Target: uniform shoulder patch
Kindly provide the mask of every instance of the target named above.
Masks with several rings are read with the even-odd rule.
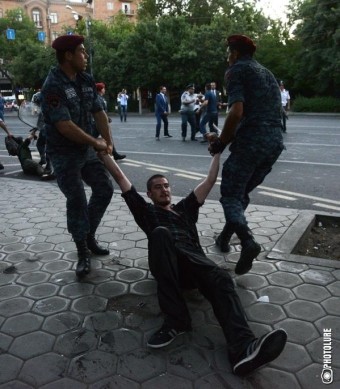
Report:
[[[61,103],[61,99],[59,95],[55,94],[50,94],[46,96],[46,101],[48,106],[52,108],[57,108],[59,107]]]

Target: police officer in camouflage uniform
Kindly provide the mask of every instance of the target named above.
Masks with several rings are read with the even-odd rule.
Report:
[[[76,35],[67,35],[58,37],[51,46],[56,50],[56,55],[59,65],[51,69],[42,88],[42,109],[46,125],[47,152],[52,162],[59,187],[66,197],[67,217],[67,226],[76,244],[79,258],[76,270],[77,277],[82,277],[90,272],[90,252],[99,255],[108,255],[110,251],[100,246],[95,238],[95,232],[108,205],[113,195],[113,186],[106,169],[97,156],[96,151],[112,154],[113,145],[107,117],[100,102],[92,76],[85,72],[88,56],[83,45],[84,37]],[[96,138],[91,135],[92,127],[92,116],[102,137]],[[83,181],[92,188],[91,198],[87,202]]]
[[[229,240],[235,231],[241,242],[242,248],[239,260],[235,269],[236,274],[244,274],[251,269],[253,261],[261,251],[260,245],[255,241],[247,224],[245,216],[245,210],[249,203],[249,193],[261,183],[272,168],[284,148],[281,130],[281,100],[280,91],[276,79],[270,71],[253,59],[256,46],[250,38],[243,35],[233,35],[226,39],[229,51],[228,60],[230,66],[225,76],[228,99],[229,111],[219,138],[213,135],[209,138],[210,144],[209,149],[212,154],[222,151],[230,143],[230,154],[223,166],[221,188],[221,202],[226,218],[226,224],[216,243],[224,253],[229,251]]]

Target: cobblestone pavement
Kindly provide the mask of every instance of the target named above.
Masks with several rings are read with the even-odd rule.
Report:
[[[215,262],[231,271],[251,326],[257,336],[275,328],[284,328],[288,334],[288,344],[278,359],[243,379],[233,375],[228,361],[224,337],[209,304],[194,291],[186,296],[192,315],[194,328],[192,332],[180,337],[164,349],[154,351],[146,348],[146,340],[162,323],[155,293],[156,285],[148,269],[146,237],[136,225],[120,195],[116,192],[98,231],[98,239],[110,248],[110,256],[93,259],[93,271],[84,281],[78,282],[75,276],[76,254],[75,247],[66,229],[65,201],[55,183],[44,183],[1,178],[0,217],[0,388],[26,389],[31,388],[55,389],[106,388],[184,389],[189,388],[267,389],[324,388],[321,377],[323,366],[323,329],[332,329],[332,367],[335,381],[328,388],[340,388],[340,270],[333,267],[266,259],[266,255],[299,215],[299,210],[266,207],[253,205],[249,207],[248,218],[252,229],[263,249],[249,274],[237,277],[232,271],[239,256],[240,247],[235,239],[232,254],[222,255],[214,245],[214,235],[222,229],[224,219],[220,203],[208,200],[202,209],[198,225],[202,246]]]

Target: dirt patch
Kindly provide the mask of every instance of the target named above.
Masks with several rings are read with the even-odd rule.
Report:
[[[312,227],[308,234],[304,237],[303,241],[299,244],[296,250],[296,254],[301,255],[320,258],[335,260],[340,261],[340,224],[333,222],[325,223],[317,220],[316,225]]]
[[[106,310],[109,311],[116,311],[121,313],[125,317],[131,314],[137,315],[143,317],[151,317],[157,315],[159,312],[159,307],[157,299],[155,295],[149,296],[143,296],[131,294],[126,294],[128,295],[124,295],[108,299]]]

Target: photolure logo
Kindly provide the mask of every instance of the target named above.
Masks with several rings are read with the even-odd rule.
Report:
[[[331,384],[333,381],[332,359],[332,329],[323,329],[323,369],[321,375],[322,382],[325,384]]]

